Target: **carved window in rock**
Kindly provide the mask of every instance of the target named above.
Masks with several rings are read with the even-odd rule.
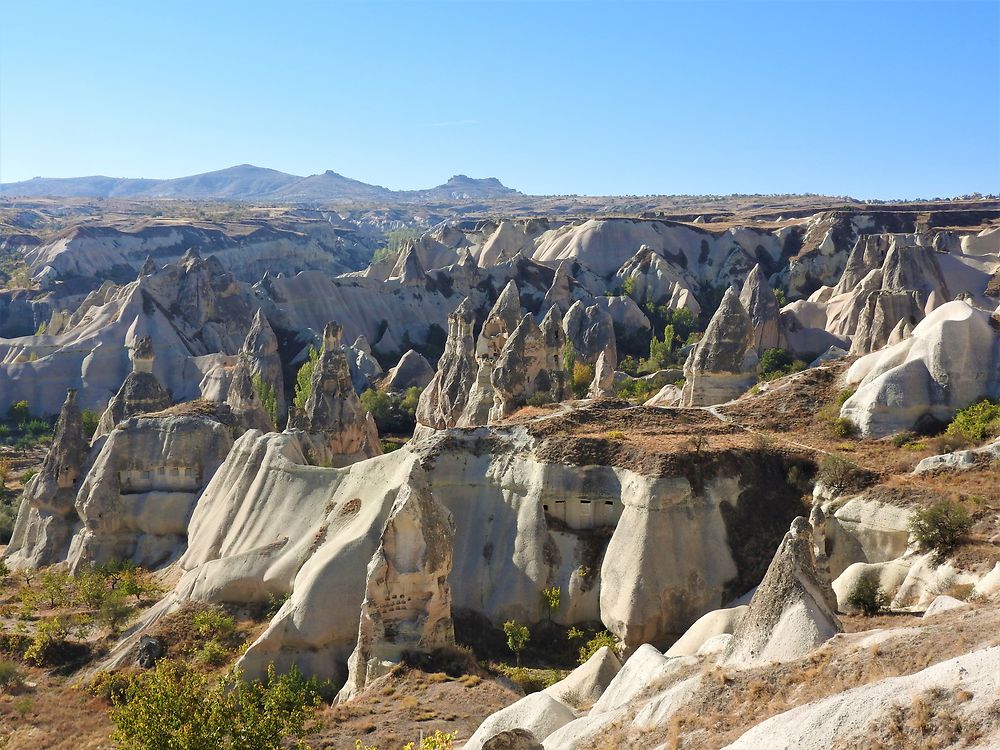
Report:
[[[171,466],[155,468],[151,470],[129,469],[118,471],[120,494],[135,494],[151,492],[197,492],[201,487],[201,480],[200,471],[194,467]]]
[[[601,497],[583,497],[575,499],[558,499],[542,504],[546,515],[563,523],[569,528],[575,530],[586,530],[608,526],[615,526],[621,515],[623,507],[620,501],[613,498]]]

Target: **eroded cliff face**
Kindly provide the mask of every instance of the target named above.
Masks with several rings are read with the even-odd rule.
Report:
[[[646,641],[667,645],[703,613],[716,608],[759,581],[791,517],[799,511],[798,492],[784,483],[788,467],[783,458],[735,450],[684,450],[656,455],[636,446],[597,446],[591,438],[565,434],[566,424],[531,425],[430,431],[395,452],[337,469],[308,465],[302,433],[264,434],[252,430],[241,437],[199,501],[188,528],[188,550],[178,564],[185,573],[176,589],[147,616],[148,623],[188,600],[247,603],[286,593],[289,599],[241,660],[248,673],[260,673],[271,660],[283,668],[295,663],[309,673],[344,680],[349,656],[359,645],[359,621],[365,601],[373,602],[370,564],[386,546],[387,523],[407,496],[426,497],[413,477],[426,477],[426,491],[455,523],[447,579],[453,610],[474,610],[498,624],[507,619],[538,623],[544,616],[538,592],[546,586],[560,586],[564,601],[553,618],[564,624],[602,621],[631,648]],[[710,434],[728,434],[729,428],[703,411],[685,415]],[[607,420],[616,407],[608,405],[581,419]],[[668,430],[671,416],[642,409],[646,419],[661,419]],[[421,570],[443,569],[428,562]]]

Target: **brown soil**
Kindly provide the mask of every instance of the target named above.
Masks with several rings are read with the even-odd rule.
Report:
[[[418,746],[421,735],[427,736],[437,730],[456,733],[456,741],[466,741],[487,716],[523,697],[497,679],[489,676],[469,675],[453,678],[442,672],[428,673],[416,669],[398,668],[349,703],[328,708],[323,715],[324,729],[306,740],[313,750],[355,750],[355,740],[361,740],[364,746],[372,746],[387,750],[398,748],[411,741]]]

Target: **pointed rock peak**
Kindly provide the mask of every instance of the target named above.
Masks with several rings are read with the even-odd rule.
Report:
[[[277,353],[278,344],[277,339],[262,309],[258,308],[243,345],[243,351],[250,355],[261,356]]]
[[[452,312],[450,317],[454,317],[462,320],[466,322],[470,322],[474,321],[476,313],[476,309],[470,297],[465,297],[455,310]]]
[[[470,248],[466,247],[462,256],[458,262],[459,267],[478,267],[476,260],[472,253]]]
[[[131,352],[131,357],[133,368],[133,372],[152,372],[154,359],[154,353],[152,339],[148,336],[140,336],[135,339],[132,345]]]
[[[329,352],[335,349],[342,348],[342,337],[343,329],[338,323],[331,321],[325,325],[323,336],[323,352]]]
[[[196,247],[192,247],[187,249],[183,255],[180,262],[183,265],[187,265],[192,262],[202,260],[199,252]]]
[[[147,276],[153,274],[158,270],[156,264],[151,256],[147,255],[145,260],[140,269],[139,276]]]
[[[817,565],[813,525],[803,516],[793,520],[747,610],[736,629],[724,657],[724,663],[743,665],[789,660],[801,657],[843,629],[830,603],[836,601],[829,579],[822,567]]]
[[[421,283],[427,280],[426,273],[419,259],[416,247],[416,242],[410,241],[405,246],[399,255],[390,277],[403,283]]]
[[[501,292],[496,302],[488,315],[494,317],[501,317],[506,320],[513,316],[514,320],[520,320],[520,302],[518,289],[514,280],[510,280]]]
[[[359,352],[371,355],[372,351],[369,343],[366,337],[363,334],[358,336],[352,345],[352,348]]]
[[[549,332],[555,329],[561,332],[562,328],[561,324],[562,316],[558,306],[554,305],[549,308],[544,316],[540,325],[540,330],[547,336]]]

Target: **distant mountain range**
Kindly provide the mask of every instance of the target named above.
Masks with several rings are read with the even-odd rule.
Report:
[[[395,191],[342,176],[334,171],[303,177],[245,164],[221,170],[179,178],[161,180],[96,176],[72,178],[35,178],[20,182],[0,183],[0,195],[40,197],[44,196],[149,199],[165,198],[188,199],[252,200],[282,202],[371,201],[391,201],[414,202],[479,200],[518,195],[518,191],[507,187],[495,178],[477,179],[458,174],[441,185],[426,190]]]

